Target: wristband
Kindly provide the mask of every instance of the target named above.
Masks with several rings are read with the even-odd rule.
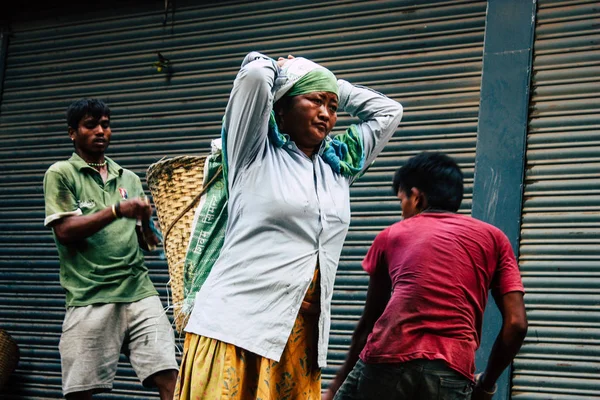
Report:
[[[120,210],[120,202],[118,202],[112,205],[112,212],[115,218],[115,219],[119,219],[123,216]]]

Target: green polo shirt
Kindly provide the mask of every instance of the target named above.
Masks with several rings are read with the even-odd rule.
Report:
[[[135,230],[136,219],[121,218],[114,221],[96,233],[71,245],[66,246],[55,240],[58,250],[60,262],[60,283],[66,291],[66,306],[82,306],[99,303],[112,303],[133,302],[157,294],[148,274],[138,242]],[[107,157],[108,178],[105,184],[98,171],[90,166],[80,157],[74,153],[69,160],[55,163],[47,171],[44,178],[44,191],[46,216],[45,225],[50,225],[54,221],[67,216],[92,214],[114,204],[119,201],[145,196],[139,177],[131,171],[124,169]]]

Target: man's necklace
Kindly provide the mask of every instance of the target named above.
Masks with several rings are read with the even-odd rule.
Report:
[[[87,164],[92,167],[103,167],[107,164],[106,159],[104,162],[100,163],[94,163],[88,162]]]

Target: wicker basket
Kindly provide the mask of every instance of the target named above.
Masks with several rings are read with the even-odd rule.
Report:
[[[156,207],[158,219],[163,233],[163,244],[167,260],[170,278],[171,293],[176,331],[182,332],[188,317],[181,310],[184,298],[183,285],[184,263],[196,206],[203,192],[203,175],[206,156],[179,156],[169,159],[165,159],[151,165],[147,171],[147,181]]]
[[[18,364],[20,356],[18,346],[15,340],[4,330],[0,328],[0,389],[4,386],[12,372],[15,370]]]

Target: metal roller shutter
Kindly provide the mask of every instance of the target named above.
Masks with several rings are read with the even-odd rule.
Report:
[[[600,10],[596,1],[539,1],[538,7],[533,69],[533,84],[527,150],[526,183],[524,197],[522,234],[520,246],[520,264],[526,290],[526,302],[530,326],[526,341],[514,363],[512,399],[596,399],[600,398],[600,266],[600,35],[598,29]]]
[[[164,13],[160,10],[114,10],[112,14],[82,21],[60,13],[42,20],[13,22],[0,115],[0,224],[0,323],[20,342],[22,359],[8,398],[60,398],[60,361],[57,347],[64,310],[64,295],[58,281],[59,264],[50,232],[43,227],[42,174],[54,161],[67,158],[72,150],[65,128],[64,111],[73,99],[94,96],[107,100],[113,111],[113,144],[108,154],[144,178],[146,167],[164,156],[207,152],[211,139],[219,135],[219,125],[233,78],[245,53],[255,49],[274,57],[291,53],[308,57],[329,67],[340,77],[375,88],[405,105],[405,115],[400,129],[370,171],[352,189],[352,225],[342,257],[334,298],[329,367],[323,373],[327,383],[345,355],[352,330],[362,310],[367,280],[359,265],[376,232],[399,219],[399,205],[389,188],[393,171],[410,155],[425,150],[443,150],[457,158],[466,175],[466,195],[460,212],[470,214],[486,1],[423,1],[298,1],[221,3],[217,5],[185,6],[179,0],[174,20],[163,26]],[[97,398],[151,398],[157,395],[143,390],[127,362],[123,358],[113,392]],[[167,270],[165,263],[153,254],[146,259],[152,277],[166,305]],[[170,77],[156,71],[157,50],[172,61],[173,73]],[[347,115],[340,115],[338,130],[352,122]]]

